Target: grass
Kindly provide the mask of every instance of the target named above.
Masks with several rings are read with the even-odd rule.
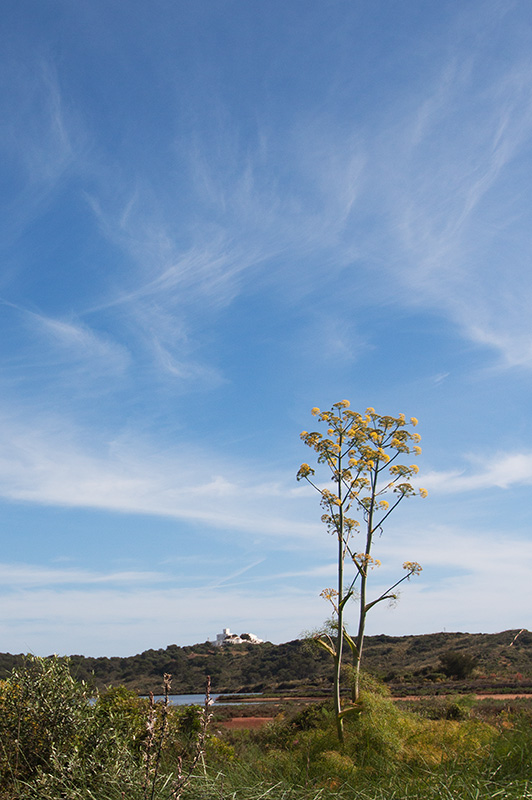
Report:
[[[102,692],[93,703],[86,685],[73,680],[66,664],[58,660],[29,659],[0,684],[0,800],[230,800],[481,800],[532,800],[532,704],[527,701],[475,701],[470,697],[433,698],[415,703],[394,703],[378,685],[364,694],[360,714],[346,718],[345,746],[338,745],[332,711],[327,702],[286,709],[264,728],[254,731],[228,731],[216,722],[206,731],[210,709],[172,708],[142,700],[122,687]]]

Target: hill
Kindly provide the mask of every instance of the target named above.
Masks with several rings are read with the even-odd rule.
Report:
[[[159,692],[164,672],[172,674],[172,691],[176,693],[198,693],[203,691],[206,675],[210,675],[214,692],[256,691],[307,692],[319,693],[328,691],[331,683],[331,658],[314,644],[301,639],[278,645],[267,642],[259,645],[244,644],[218,647],[209,642],[186,647],[173,645],[156,650],[151,649],[130,657],[89,657],[74,655],[70,657],[71,672],[76,678],[85,680],[99,689],[111,685],[123,685],[142,693],[150,691]],[[390,684],[395,695],[416,692],[492,690],[509,689],[532,692],[532,632],[516,629],[495,634],[443,633],[396,637],[384,635],[368,636],[365,643],[364,668],[369,672]],[[461,682],[444,668],[445,655],[453,652],[456,661],[476,665],[472,675]],[[0,679],[24,659],[23,655],[0,654]]]

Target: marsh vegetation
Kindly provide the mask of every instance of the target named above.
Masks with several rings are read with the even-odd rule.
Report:
[[[273,720],[257,730],[229,730],[221,717],[196,707],[165,707],[163,702],[154,706],[123,687],[114,687],[92,698],[87,685],[73,679],[64,660],[29,658],[0,684],[0,751],[1,799],[6,800],[122,800],[160,800],[180,797],[201,800],[314,800],[330,798],[372,800],[412,798],[499,798],[503,800],[532,797],[529,780],[532,763],[532,704],[528,701],[476,701],[469,696],[435,697],[415,702],[393,701],[384,686],[363,675],[359,713],[346,718],[343,744],[338,741],[334,708],[331,700],[280,709]]]

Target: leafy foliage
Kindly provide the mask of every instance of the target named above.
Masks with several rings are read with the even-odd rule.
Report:
[[[466,679],[473,671],[478,663],[476,657],[470,654],[450,650],[443,653],[440,657],[440,662],[442,670],[449,677],[460,679]]]
[[[28,657],[24,665],[15,669],[0,685],[0,797],[3,790],[10,799],[15,797],[53,800],[57,798],[104,797],[146,797],[146,775],[150,782],[150,798],[155,796],[159,759],[164,752],[167,764],[165,777],[159,783],[183,786],[190,770],[190,765],[198,755],[198,710],[194,708],[169,708],[161,703],[151,704],[123,687],[111,688],[93,698],[87,684],[73,680],[66,659]],[[150,734],[156,747],[150,749]],[[156,765],[147,772],[146,764]]]
[[[346,718],[344,744],[339,746],[331,701],[281,714],[271,724],[255,732],[216,730],[205,742],[206,763],[187,783],[178,779],[198,756],[197,735],[201,722],[199,709],[168,709],[168,736],[164,738],[159,776],[146,795],[144,787],[147,702],[121,687],[105,691],[91,704],[87,686],[72,679],[65,661],[28,658],[25,666],[16,669],[0,686],[0,714],[2,754],[0,796],[3,800],[117,800],[126,796],[130,800],[181,798],[185,800],[258,800],[267,797],[272,800],[375,800],[411,798],[477,800],[521,800],[531,796],[528,784],[532,763],[531,710],[513,711],[504,703],[488,722],[477,718],[475,701],[459,698],[447,700],[447,710],[458,704],[463,712],[459,718],[408,711],[390,699],[386,688],[370,677],[362,683],[359,713]],[[159,731],[164,712],[157,703],[154,732]]]

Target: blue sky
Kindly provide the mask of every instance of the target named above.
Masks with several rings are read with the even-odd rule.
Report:
[[[419,560],[424,572],[404,589],[397,607],[373,610],[368,632],[399,635],[447,630],[486,631],[531,627],[532,585],[530,393],[532,370],[532,9],[528,3],[486,0],[439,3],[354,0],[198,0],[104,0],[6,0],[1,38],[0,401],[1,651],[127,655],[152,647],[205,641],[227,626],[280,643],[320,625],[329,612],[319,593],[335,579],[335,546],[321,523],[318,497],[294,479],[299,465],[311,455],[298,436],[311,425],[310,409],[348,398],[353,409],[418,417],[423,449],[420,478],[430,497],[411,499],[398,508],[377,545],[382,567],[373,577],[375,592],[393,582],[404,560]]]

